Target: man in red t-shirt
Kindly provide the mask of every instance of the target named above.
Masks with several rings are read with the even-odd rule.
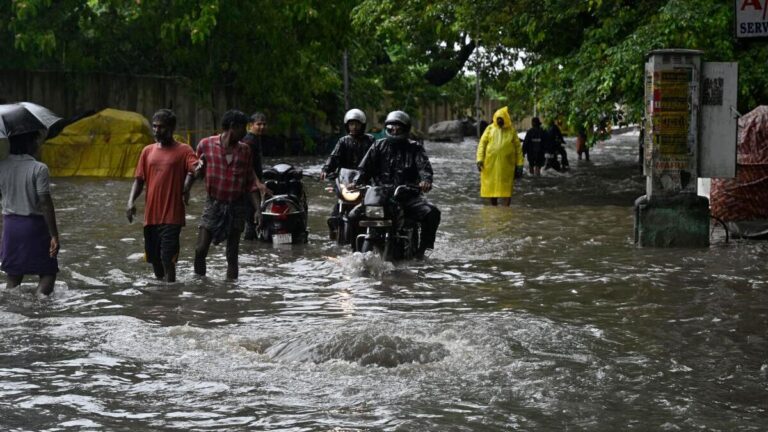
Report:
[[[194,180],[193,174],[198,160],[193,149],[189,145],[175,141],[173,137],[176,121],[174,113],[167,109],[161,109],[152,117],[152,128],[156,143],[146,146],[140,156],[126,210],[127,219],[131,223],[136,212],[135,201],[141,194],[146,183],[147,189],[144,224],[145,254],[146,261],[152,264],[155,276],[168,282],[176,282],[176,263],[180,248],[180,237],[181,227],[185,225],[185,199]]]

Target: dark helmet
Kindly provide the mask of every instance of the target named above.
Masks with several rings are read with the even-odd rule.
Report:
[[[350,121],[355,120],[359,122],[363,125],[363,130],[365,130],[366,122],[367,124],[367,119],[365,114],[362,110],[358,109],[352,109],[347,111],[344,117],[344,125],[348,132],[348,126],[347,126]]]
[[[541,122],[539,118],[540,117],[533,117],[531,122],[533,127],[536,127],[541,126]]]
[[[398,111],[393,111],[388,114],[384,122],[385,126],[386,135],[395,138],[401,138],[408,137],[409,135],[412,124],[411,125],[411,120],[408,114],[402,111],[396,110]],[[392,124],[398,124],[402,126],[401,134],[394,135],[388,126]]]

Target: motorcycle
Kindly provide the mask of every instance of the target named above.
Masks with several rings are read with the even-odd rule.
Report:
[[[274,193],[271,197],[263,201],[260,208],[259,228],[257,234],[260,240],[270,242],[274,244],[289,244],[306,243],[308,239],[307,222],[308,206],[302,180],[303,172],[289,164],[281,163],[263,171],[263,178],[265,185]]]
[[[551,149],[545,152],[545,164],[543,169],[553,169],[558,172],[563,172],[569,169],[566,152],[562,144],[558,144],[554,149]]]
[[[365,252],[372,251],[378,253],[386,261],[408,260],[414,258],[418,251],[421,226],[418,221],[405,217],[402,204],[418,196],[421,190],[416,186],[406,185],[397,186],[368,186],[366,192],[363,203],[353,210],[359,217],[359,226],[366,229],[366,233],[357,235],[353,246],[355,251]]]
[[[331,189],[335,191],[337,198],[336,208],[333,215],[326,220],[328,224],[332,239],[336,240],[337,244],[343,246],[343,245],[352,244],[357,235],[358,229],[357,225],[348,219],[349,212],[355,207],[362,202],[365,193],[365,189],[352,190],[348,187],[355,179],[359,173],[357,170],[342,168],[335,177],[335,187]]]
[[[544,170],[553,169],[559,172],[564,171],[563,167],[558,159],[558,155],[555,153],[545,153],[545,164],[543,168]]]

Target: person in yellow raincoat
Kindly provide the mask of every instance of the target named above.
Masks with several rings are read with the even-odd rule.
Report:
[[[524,161],[520,140],[512,123],[507,106],[495,111],[493,118],[494,122],[486,128],[479,142],[476,157],[481,182],[480,194],[482,198],[490,198],[491,205],[498,206],[498,199],[502,198],[502,205],[509,206],[513,192],[515,179],[521,177]]]

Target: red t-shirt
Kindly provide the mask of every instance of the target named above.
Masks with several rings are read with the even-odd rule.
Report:
[[[144,180],[146,189],[146,200],[144,225],[172,224],[185,225],[185,208],[183,200],[183,186],[187,173],[193,172],[197,158],[192,148],[184,143],[174,142],[172,147],[163,147],[156,143],[146,146],[142,151],[135,173],[136,178]]]

